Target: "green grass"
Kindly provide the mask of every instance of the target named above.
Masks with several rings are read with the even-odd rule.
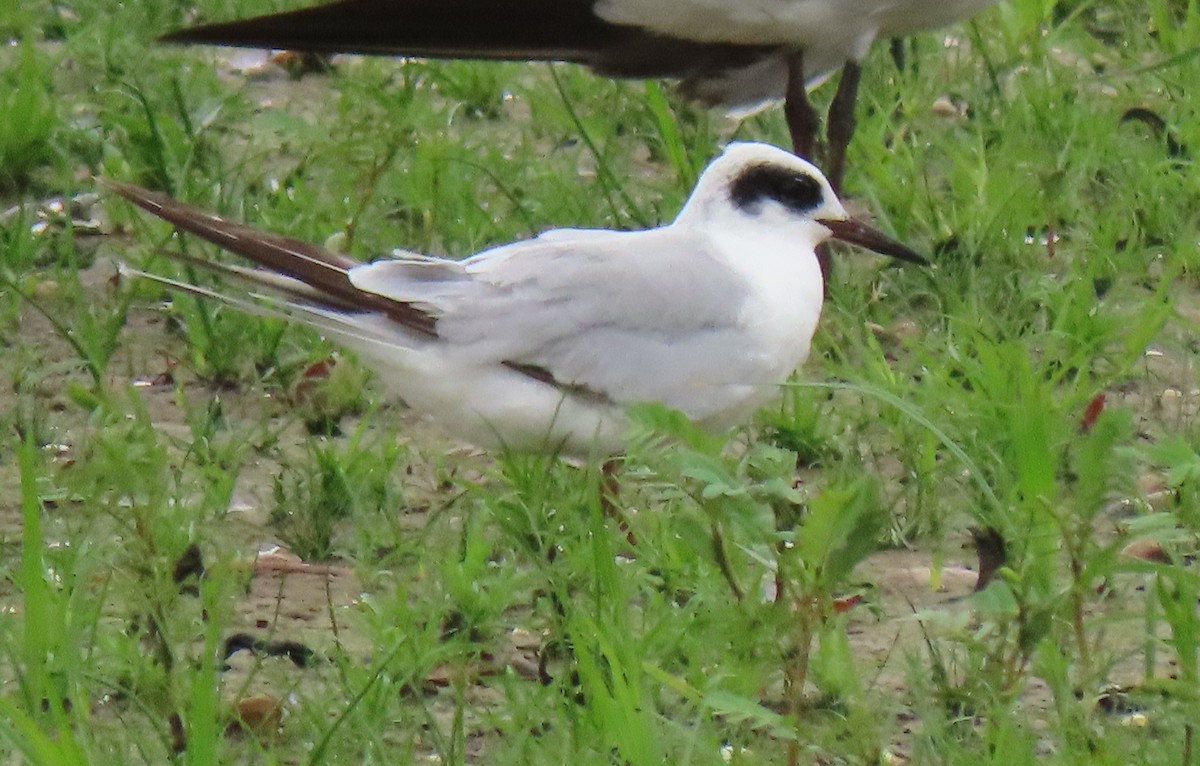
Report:
[[[574,67],[342,60],[331,75],[265,82],[231,72],[225,53],[154,46],[153,36],[187,21],[188,8],[168,3],[0,3],[0,29],[17,42],[0,54],[0,214],[0,297],[0,478],[0,753],[32,763],[881,763],[1196,763],[1198,580],[1191,562],[1200,532],[1200,428],[1194,339],[1200,304],[1200,97],[1200,7],[1182,0],[1008,1],[964,27],[911,40],[902,72],[881,47],[868,59],[846,190],[883,227],[934,258],[936,269],[894,268],[863,255],[843,253],[811,358],[780,401],[745,429],[714,439],[654,407],[641,412],[619,480],[637,549],[602,512],[598,471],[532,455],[475,455],[387,399],[378,380],[308,332],[114,279],[116,260],[171,273],[158,248],[198,248],[115,200],[101,202],[103,236],[53,203],[92,191],[96,174],[143,183],[254,224],[374,259],[397,247],[459,257],[555,226],[641,227],[672,218],[704,164],[731,138],[787,143],[778,109],[738,123],[679,101],[666,84],[606,81]],[[952,587],[971,528],[995,528],[1008,542],[1009,561],[986,591],[955,600],[902,580],[923,565]],[[313,613],[246,562],[273,542],[343,573],[312,587]],[[319,659],[305,669],[275,658],[223,658],[223,639],[234,632],[305,642]],[[235,703],[263,692],[285,705],[280,730],[256,736],[228,729]],[[175,563],[196,543],[207,571],[194,592],[175,582]],[[1160,545],[1170,564],[1133,560],[1121,550],[1146,541]],[[203,2],[205,18],[246,15],[246,3]]]

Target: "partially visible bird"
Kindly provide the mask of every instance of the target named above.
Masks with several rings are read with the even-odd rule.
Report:
[[[828,150],[824,161],[833,189],[840,189],[846,149],[852,136],[861,62],[875,39],[905,36],[965,19],[997,0],[340,0],[328,4],[243,20],[199,26],[167,34],[164,39],[178,42],[422,57],[509,60],[556,60],[584,64],[603,74],[629,78],[678,78],[684,93],[709,105],[746,110],[783,97],[795,154],[812,159],[820,122],[806,92],[841,66],[843,74],[828,117]]]
[[[580,457],[612,455],[622,451],[627,405],[655,401],[679,410],[708,430],[722,430],[737,424],[778,394],[779,386],[805,359],[823,307],[822,278],[813,249],[833,237],[915,263],[925,262],[912,249],[849,217],[819,169],[787,152],[762,144],[732,144],[704,170],[692,194],[672,224],[640,231],[561,229],[485,251],[460,261],[410,254],[363,264],[320,247],[225,220],[160,194],[109,180],[105,186],[179,228],[250,259],[257,269],[175,256],[250,284],[257,297],[234,295],[131,270],[177,289],[223,301],[244,310],[293,317],[357,352],[385,386],[451,432],[481,446],[555,452]]]

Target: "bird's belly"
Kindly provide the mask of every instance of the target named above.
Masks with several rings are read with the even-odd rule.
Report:
[[[894,2],[887,5],[887,10],[880,14],[880,35],[887,37],[899,37],[939,28],[966,19],[991,5],[995,4],[996,0],[906,0],[902,2]]]
[[[641,27],[668,36],[696,41],[760,45],[780,44],[798,47],[804,47],[832,35],[838,35],[867,21],[860,9],[878,5],[880,0],[714,0],[678,0],[671,2],[636,0],[598,0],[595,9],[597,14],[611,23]]]
[[[382,382],[413,409],[428,415],[446,432],[483,448],[555,454],[579,458],[616,454],[622,451],[627,423],[622,410],[612,405],[571,395],[505,367],[467,365],[441,354],[429,353],[391,377],[379,372]]]
[[[814,328],[819,317],[819,295],[815,312],[811,305],[796,310],[770,312],[774,320],[759,316],[760,323],[742,349],[737,364],[737,375],[708,383],[707,388],[698,380],[692,399],[694,405],[684,408],[703,427],[711,431],[722,430],[743,423],[758,409],[776,400],[780,395],[781,387],[808,356]]]

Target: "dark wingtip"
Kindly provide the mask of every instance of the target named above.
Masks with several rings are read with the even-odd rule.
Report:
[[[158,37],[157,42],[172,44],[260,48],[288,48],[307,50],[335,50],[341,46],[387,27],[369,9],[374,6],[367,5],[367,11],[355,11],[355,3],[337,2],[276,14],[270,14],[237,20],[201,24],[170,31]]]
[[[107,191],[118,193],[122,193],[122,189],[128,184],[101,176],[94,176],[93,179],[96,185]]]
[[[246,22],[229,22],[203,25],[179,29],[163,34],[156,38],[156,42],[168,44],[191,45],[213,45],[227,47],[275,48],[283,46],[271,40],[271,35]]]
[[[357,263],[346,256],[295,238],[275,234],[222,218],[195,206],[178,201],[166,194],[145,189],[134,184],[98,178],[97,184],[123,197],[133,204],[182,230],[254,262],[259,267],[304,283],[325,296],[325,303],[354,306],[359,310],[383,313],[397,323],[428,337],[436,337],[436,317],[407,303],[358,289],[349,279],[348,270]]]
[[[194,42],[193,37],[195,30],[186,28],[169,32],[156,37],[155,41],[159,43],[178,44],[189,44]]]
[[[152,191],[131,183],[119,181],[104,177],[96,177],[95,181],[97,185],[106,191],[117,194],[135,205],[156,215],[162,217],[164,207],[172,201],[169,196],[159,192]]]

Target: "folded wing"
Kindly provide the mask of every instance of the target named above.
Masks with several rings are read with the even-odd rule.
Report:
[[[424,264],[411,261],[383,261],[353,269],[351,279],[358,288],[398,301],[412,302],[437,317],[438,334],[448,353],[461,354],[479,363],[507,364],[526,371],[537,370],[564,388],[587,391],[621,404],[659,400],[701,421],[718,411],[712,387],[760,385],[742,323],[741,307],[749,287],[728,269],[704,262],[716,258],[703,239],[667,229],[638,232],[563,230],[487,252],[459,263]],[[746,366],[713,361],[746,358]]]

